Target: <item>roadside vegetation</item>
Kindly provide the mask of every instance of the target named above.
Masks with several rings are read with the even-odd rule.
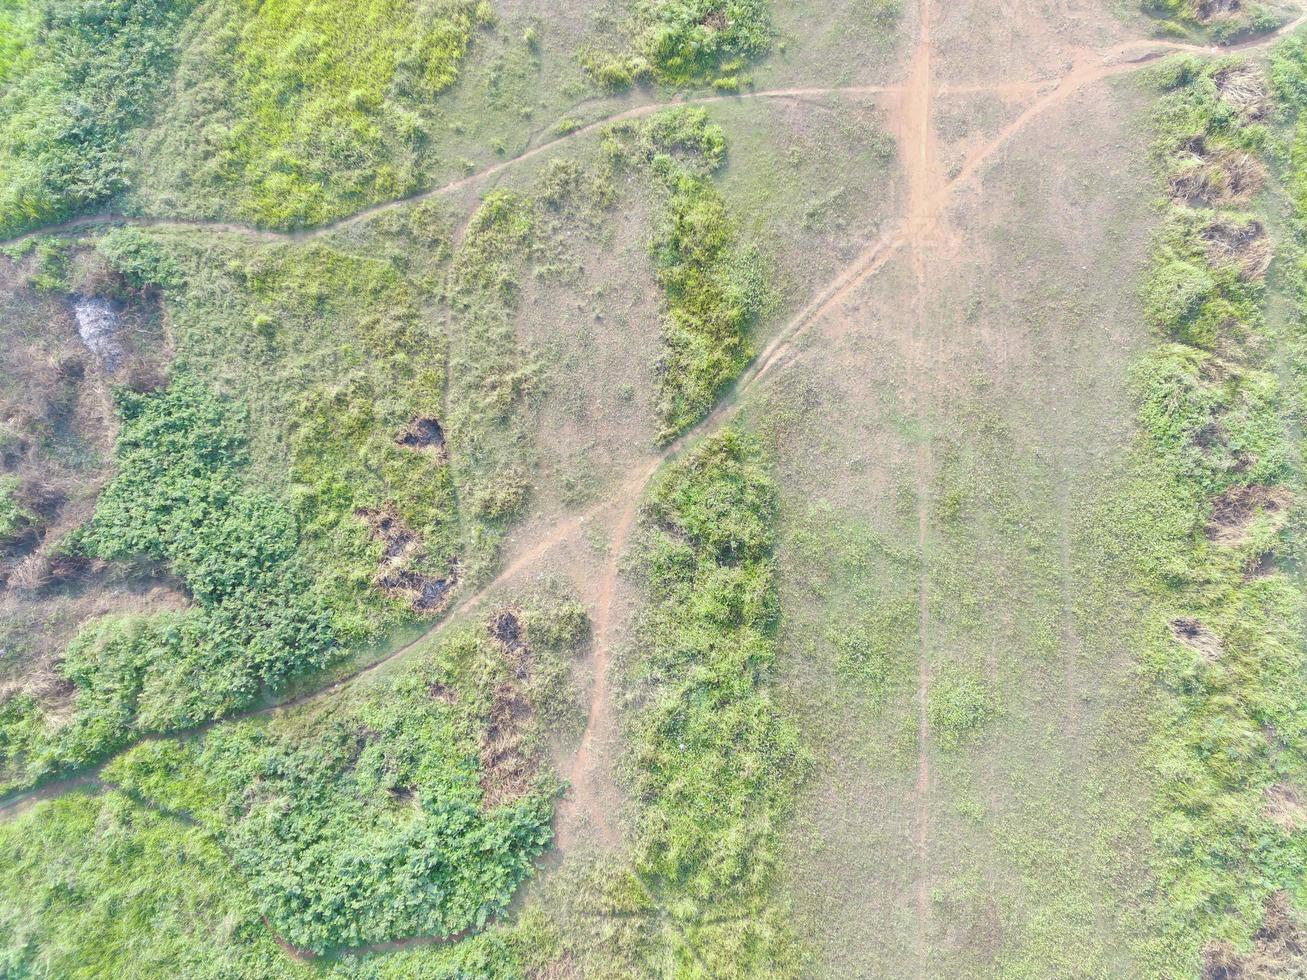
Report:
[[[1237,0],[1141,0],[1140,9],[1156,21],[1155,33],[1161,36],[1192,37],[1208,39],[1217,44],[1228,45],[1253,36],[1273,31],[1293,16],[1292,8],[1282,8],[1273,3],[1254,3],[1245,5]]]
[[[1282,161],[1271,99],[1259,69],[1234,60],[1206,63],[1181,57],[1156,68],[1152,76],[1164,92],[1157,115],[1157,166],[1168,195],[1143,291],[1146,313],[1162,343],[1136,366],[1140,435],[1134,501],[1116,516],[1115,530],[1132,543],[1133,576],[1154,598],[1159,615],[1141,639],[1143,668],[1156,684],[1155,733],[1149,752],[1159,788],[1152,815],[1159,895],[1165,896],[1149,953],[1151,968],[1160,974],[1209,972],[1246,951],[1285,894],[1296,895],[1307,842],[1301,786],[1307,785],[1307,723],[1301,589],[1292,562],[1298,548],[1297,430],[1303,404],[1293,391],[1299,341],[1265,316],[1268,265],[1278,249],[1290,271],[1274,284],[1297,283],[1297,249],[1289,242],[1272,243],[1273,226],[1256,209],[1268,168]],[[1286,110],[1298,112],[1289,96],[1307,64],[1292,46],[1276,57],[1277,92]],[[1295,322],[1304,314],[1299,294],[1292,315]]]
[[[173,69],[175,37],[192,6],[189,0],[116,0],[93,4],[56,0],[6,0],[0,7],[0,238],[58,220],[104,201],[126,188],[126,148],[130,131],[148,120]]]
[[[760,443],[733,428],[706,438],[658,478],[642,511],[635,566],[643,600],[624,671],[631,711],[623,723],[630,746],[623,766],[634,800],[631,867],[602,886],[614,947],[602,950],[604,969],[641,975],[778,976],[796,973],[801,956],[772,892],[778,870],[780,829],[791,814],[796,787],[806,768],[795,729],[781,717],[769,691],[776,668],[778,609],[773,553],[777,490]]]

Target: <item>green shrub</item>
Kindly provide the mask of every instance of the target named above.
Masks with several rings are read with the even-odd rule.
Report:
[[[740,243],[737,229],[710,175],[725,161],[725,136],[702,109],[680,108],[659,112],[640,124],[612,126],[605,135],[608,150],[615,160],[631,159],[646,167],[667,191],[667,205],[652,242],[657,275],[665,297],[661,352],[658,366],[660,441],[668,442],[707,414],[724,389],[736,378],[753,355],[746,333],[769,297],[758,255]]]
[[[165,731],[219,717],[251,702],[267,688],[278,688],[295,674],[324,666],[336,645],[325,609],[315,600],[310,577],[299,559],[297,530],[292,515],[270,497],[244,487],[240,473],[247,462],[243,415],[183,371],[164,391],[142,395],[121,389],[116,396],[122,425],[116,447],[117,474],[101,496],[91,522],[76,536],[75,547],[107,560],[147,558],[162,562],[183,582],[197,605],[184,612],[152,616],[112,616],[86,624],[68,647],[61,670],[74,687],[73,716],[38,740],[6,738],[11,779],[28,782],[54,769],[86,765],[144,731]]]
[[[7,43],[0,40],[0,82],[10,76],[0,95],[0,236],[10,235],[57,220],[110,198],[125,187],[124,152],[128,131],[146,121],[173,67],[175,34],[191,8],[190,0],[44,0],[38,5],[18,7],[10,0],[0,10],[0,39],[6,25],[29,24],[39,15],[39,31],[25,43],[20,33]]]
[[[17,487],[17,479],[13,477],[0,478],[0,545],[30,523],[36,518],[14,498]]]
[[[788,814],[805,765],[794,729],[781,719],[768,691],[775,668],[778,604],[772,554],[778,493],[758,444],[730,428],[701,442],[684,458],[667,468],[652,488],[641,519],[643,531],[640,564],[644,605],[636,627],[633,672],[641,706],[632,723],[629,756],[638,808],[634,849],[637,901],[674,909],[687,930],[667,936],[675,962],[696,962],[709,973],[787,972],[792,954],[783,926],[769,908],[769,890],[778,866],[780,828]],[[699,926],[709,917],[736,925],[708,933]],[[664,963],[661,951],[645,949],[640,955]]]
[[[995,710],[992,697],[978,677],[964,674],[947,674],[935,679],[927,697],[926,712],[932,738],[941,748],[952,749],[975,737],[981,728],[994,716]]]
[[[673,85],[695,85],[711,82],[719,88],[735,90],[748,81],[738,75],[745,63],[766,54],[771,48],[773,34],[769,0],[638,0],[633,9],[632,38],[629,51],[619,55],[591,55],[586,67],[598,83],[613,90],[628,87],[635,78],[649,73],[658,81]]]
[[[136,288],[155,286],[170,289],[179,287],[182,283],[182,272],[171,253],[153,237],[137,228],[128,226],[110,230],[96,241],[96,248],[111,268],[121,274],[128,284]]]
[[[504,711],[559,693],[529,686],[557,673],[552,663],[584,637],[584,620],[564,606],[532,606],[524,616],[532,649],[528,688],[506,703],[503,691],[518,683],[501,649],[481,626],[466,628],[445,640],[430,656],[386,681],[272,722],[250,721],[220,725],[197,743],[155,742],[142,745],[109,766],[107,777],[166,808],[187,813],[216,836],[246,877],[264,915],[278,934],[299,946],[319,951],[417,936],[442,936],[481,927],[504,909],[519,884],[534,872],[533,860],[549,842],[555,782],[541,771],[522,795],[489,804],[483,786],[487,773],[483,741],[506,738]],[[516,752],[542,752],[530,713],[515,712],[513,724],[524,726]],[[562,646],[537,641],[536,626],[560,617],[555,633]]]

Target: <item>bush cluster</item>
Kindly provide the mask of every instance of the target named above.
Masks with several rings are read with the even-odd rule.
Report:
[[[107,561],[147,559],[163,563],[183,584],[196,604],[183,611],[153,615],[115,615],[85,625],[68,647],[60,670],[73,686],[72,718],[56,727],[41,724],[31,698],[14,698],[6,705],[0,740],[13,781],[30,781],[54,769],[88,764],[142,732],[170,730],[217,718],[243,706],[300,672],[323,667],[336,646],[326,609],[315,600],[310,576],[299,559],[297,527],[290,513],[266,493],[246,488],[241,473],[247,462],[243,414],[182,370],[167,389],[143,395],[120,389],[116,397],[122,425],[116,448],[117,474],[101,496],[91,523],[76,535],[72,547]]]
[[[173,68],[176,33],[191,9],[191,0],[43,0],[33,3],[0,6],[0,194],[0,236],[9,236],[101,203],[126,188],[124,153],[130,131],[147,120]],[[14,35],[4,33],[12,25]]]
[[[516,684],[502,648],[478,625],[448,637],[432,654],[388,680],[280,720],[226,723],[196,742],[148,742],[113,762],[105,776],[155,804],[188,815],[214,834],[248,880],[262,913],[279,936],[299,946],[317,951],[385,942],[410,936],[446,936],[483,926],[504,909],[519,884],[534,871],[533,859],[550,843],[555,780],[542,771],[524,794],[488,807],[482,782],[488,775],[482,741],[505,737],[502,703],[505,689]],[[586,636],[585,621],[572,605],[557,603],[520,612],[531,648],[529,680],[519,704],[535,704],[535,683],[556,684],[556,669]],[[541,752],[533,710],[519,718],[523,752]]]
[[[666,207],[651,243],[658,279],[665,295],[661,353],[658,368],[660,441],[668,442],[705,416],[753,355],[747,332],[763,306],[768,292],[757,253],[740,243],[737,228],[711,176],[725,160],[726,142],[720,127],[710,122],[704,109],[681,108],[660,112],[643,123],[610,127],[605,140],[614,159],[635,161],[654,176],[666,193]]]
[[[670,85],[699,85],[709,83],[720,90],[737,91],[751,81],[744,72],[750,62],[770,51],[773,35],[769,0],[638,0],[632,12],[630,49],[620,55],[593,53],[586,59],[586,67],[598,83],[610,89],[622,89],[645,77]]]
[[[631,722],[629,759],[638,806],[633,890],[642,902],[673,910],[686,927],[668,952],[679,963],[715,964],[723,974],[782,973],[793,963],[786,933],[768,899],[779,857],[779,835],[806,764],[794,728],[781,718],[768,692],[776,665],[778,605],[773,556],[777,490],[759,444],[733,428],[708,438],[667,469],[651,491],[641,519],[643,533],[639,564],[645,603],[636,627],[633,675],[642,705]],[[702,934],[697,926],[707,917],[728,921],[737,914],[737,926]]]

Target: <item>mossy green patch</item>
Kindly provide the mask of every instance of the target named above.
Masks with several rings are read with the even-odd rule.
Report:
[[[129,131],[147,120],[173,67],[175,34],[191,9],[190,0],[117,0],[105,3],[54,2],[28,5],[9,1],[0,7],[0,237],[11,236],[41,224],[56,221],[108,199],[125,187],[124,152]]]
[[[736,91],[750,83],[746,70],[750,62],[770,51],[773,33],[769,0],[639,0],[632,9],[629,50],[620,54],[589,52],[584,59],[588,70],[598,83],[613,90],[628,87],[636,80],[648,77],[669,85],[700,85],[710,83],[719,90]]]

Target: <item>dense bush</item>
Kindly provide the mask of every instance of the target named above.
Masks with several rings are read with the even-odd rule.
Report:
[[[558,695],[559,669],[586,635],[584,618],[566,603],[521,612],[531,650],[527,681],[515,678],[501,648],[477,625],[448,638],[429,659],[384,682],[272,723],[250,721],[219,726],[198,743],[154,742],[139,747],[113,763],[106,775],[162,806],[189,814],[217,836],[248,879],[262,912],[279,935],[299,946],[317,950],[382,942],[413,935],[442,936],[480,927],[503,909],[551,837],[553,779],[541,772],[523,795],[488,806],[482,782],[488,778],[483,741],[504,738],[505,690],[523,684],[516,706]],[[522,753],[541,751],[534,708],[516,711]]]
[[[0,80],[0,236],[11,235],[104,201],[126,187],[122,155],[129,131],[149,118],[157,97],[173,69],[175,35],[191,7],[190,0],[43,0],[39,6],[39,31],[25,48],[18,25],[31,23],[32,14],[25,5],[7,4],[0,8]],[[6,39],[5,27],[13,24],[16,34]]]
[[[600,84],[610,88],[626,88],[636,79],[647,76],[671,85],[692,85],[710,83],[723,90],[737,90],[750,80],[741,74],[750,61],[769,52],[773,37],[769,0],[638,0],[632,14],[630,51],[619,55],[593,53],[587,60],[587,68]]]
[[[142,731],[164,731],[218,717],[251,702],[267,688],[279,686],[296,673],[325,665],[335,643],[326,612],[313,598],[310,577],[299,559],[297,530],[289,511],[265,494],[245,488],[240,471],[247,462],[243,414],[182,371],[167,390],[143,395],[122,389],[116,396],[122,424],[116,450],[118,473],[100,497],[93,520],[77,537],[73,546],[104,560],[148,558],[163,563],[182,581],[196,604],[185,612],[143,616],[112,616],[86,625],[69,646],[61,670],[74,687],[72,719],[48,730],[35,725],[30,703],[10,705],[0,742],[15,781],[31,780],[55,768],[87,764]]]
[[[700,443],[687,457],[668,468],[651,491],[642,518],[641,571],[645,604],[637,624],[632,672],[642,705],[629,726],[632,742],[629,759],[637,799],[636,876],[646,901],[673,910],[686,927],[671,951],[645,951],[651,957],[670,955],[677,964],[710,963],[735,976],[758,970],[777,976],[791,965],[784,931],[769,906],[769,890],[777,866],[780,826],[788,814],[804,765],[795,730],[781,718],[768,693],[775,666],[778,604],[772,554],[778,494],[758,445],[731,428]],[[738,915],[737,928],[706,933],[699,928],[706,917],[727,921]]]
[[[636,161],[655,176],[667,193],[667,205],[652,242],[658,278],[665,296],[661,354],[658,368],[660,441],[669,441],[706,415],[719,395],[739,374],[753,354],[746,334],[766,301],[767,289],[756,253],[739,242],[738,230],[711,175],[724,162],[726,146],[723,134],[702,109],[674,109],[658,113],[643,123],[611,127],[605,140],[614,159]]]

